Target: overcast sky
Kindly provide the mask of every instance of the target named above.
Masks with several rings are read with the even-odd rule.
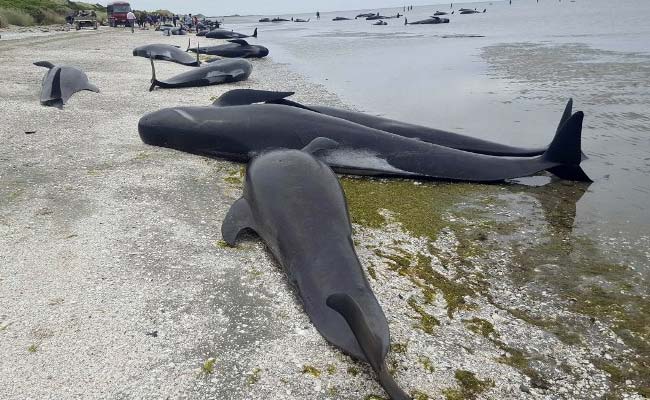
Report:
[[[241,14],[239,15],[256,14],[267,14],[271,15],[288,13],[311,13],[318,10],[322,12],[332,11],[366,9],[396,7],[400,7],[406,4],[397,0],[316,0],[308,1],[286,0],[232,0],[228,1],[200,0],[133,0],[129,2],[133,9],[146,10],[165,9],[180,13],[199,13],[209,16]],[[413,1],[408,4],[412,5],[439,4],[445,3],[440,0],[425,0],[420,2]],[[464,4],[473,0],[464,0]],[[108,1],[102,1],[104,5]]]

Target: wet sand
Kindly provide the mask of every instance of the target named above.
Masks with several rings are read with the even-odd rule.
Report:
[[[225,86],[148,92],[150,73],[148,61],[131,55],[132,48],[147,43],[187,44],[187,37],[162,37],[157,32],[102,29],[96,32],[0,42],[4,68],[0,80],[0,252],[0,398],[101,398],[358,399],[384,396],[368,366],[355,362],[327,344],[311,325],[285,275],[256,237],[247,237],[234,249],[220,242],[220,226],[228,208],[241,194],[243,165],[144,145],[137,135],[137,122],[143,114],[166,106],[209,104],[212,98],[234,87],[297,91],[296,101],[347,107],[334,95],[271,59],[256,60],[250,80]],[[648,392],[648,290],[635,269],[573,230],[577,202],[588,187],[557,181],[542,189],[514,184],[492,185],[445,184],[342,178],[355,228],[354,241],[371,285],[386,314],[391,330],[393,347],[388,362],[399,384],[417,399],[436,398],[600,398],[608,394],[636,398]],[[30,65],[37,59],[80,66],[103,92],[75,94],[63,111],[40,106],[38,96],[44,69]],[[183,66],[159,61],[156,75],[163,78],[185,70]]]

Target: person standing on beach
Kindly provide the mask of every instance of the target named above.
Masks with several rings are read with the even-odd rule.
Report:
[[[127,20],[131,28],[132,33],[134,33],[134,25],[136,18],[135,14],[131,11],[130,10],[127,14]]]
[[[320,20],[320,14],[318,10],[316,13],[317,20]]]

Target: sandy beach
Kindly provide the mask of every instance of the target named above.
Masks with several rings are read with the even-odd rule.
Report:
[[[0,77],[0,382],[0,399],[48,398],[377,399],[386,397],[369,367],[346,356],[326,342],[312,326],[284,273],[258,238],[250,235],[232,249],[221,242],[220,226],[229,207],[241,194],[245,165],[144,145],[137,134],[137,122],[145,113],[174,105],[205,105],[232,88],[296,91],[295,101],[350,108],[335,95],[272,59],[253,60],[254,70],[248,81],[211,87],[148,92],[151,70],[147,59],[132,56],[132,48],[149,43],[171,43],[185,48],[189,37],[162,37],[159,32],[103,28],[95,32],[86,31],[0,41],[3,68]],[[344,177],[341,181],[348,197],[358,254],[389,323],[393,345],[387,361],[398,383],[416,399],[587,399],[611,396],[634,399],[650,394],[646,322],[650,321],[647,297],[623,284],[636,278],[634,270],[605,260],[588,241],[575,239],[571,229],[577,201],[587,188],[556,181],[543,191],[532,187],[369,180]],[[63,110],[40,106],[38,97],[45,69],[31,65],[41,60],[81,67],[102,93],[77,92]],[[157,77],[164,79],[188,68],[174,63],[156,62]],[[611,292],[599,297],[605,279]]]

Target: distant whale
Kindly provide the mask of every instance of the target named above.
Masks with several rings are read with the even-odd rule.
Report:
[[[449,13],[445,12],[437,11],[434,14],[434,16],[446,15]]]
[[[49,68],[43,79],[40,99],[40,103],[45,106],[50,106],[62,109],[74,93],[84,90],[90,91],[98,93],[99,89],[94,85],[90,83],[86,74],[80,69],[74,66],[62,65],[56,66],[48,61],[41,61],[33,63],[34,65]]]
[[[150,59],[152,70],[152,76],[150,90],[151,91],[157,86],[164,88],[176,88],[206,86],[239,81],[246,80],[252,71],[252,65],[249,61],[242,59],[225,59],[212,62],[205,65],[177,75],[167,80],[163,81],[157,81],[153,59]]]
[[[262,18],[258,21],[262,23],[268,22],[271,22],[271,19],[269,18]]]
[[[409,23],[407,19],[405,17],[405,21],[404,25],[426,24],[432,24],[449,23],[450,19],[446,18],[433,17],[428,19],[412,22]]]
[[[375,13],[361,13],[363,14],[358,14],[355,18],[355,19],[360,18],[365,18],[370,17],[376,15]]]
[[[219,157],[246,162],[251,154],[278,148],[298,149],[320,136],[338,142],[340,146],[325,152],[318,157],[340,173],[459,181],[492,182],[531,175],[547,170],[564,179],[583,181],[590,181],[579,165],[582,160],[581,137],[583,112],[576,113],[566,120],[545,152],[541,156],[527,157],[508,157],[479,154],[429,143],[417,139],[405,137],[302,108],[278,104],[253,104],[222,107],[172,107],[148,114],[141,118],[138,127],[141,138],[145,143],[174,148],[192,153]]]
[[[150,44],[135,48],[133,51],[133,56],[137,56],[147,58],[152,58],[157,60],[161,60],[173,62],[188,66],[198,66],[201,64],[199,60],[177,47],[167,44]]]
[[[238,234],[246,228],[255,231],[268,247],[297,289],[305,311],[320,334],[332,344],[356,359],[368,362],[377,373],[379,381],[393,400],[411,399],[398,385],[388,371],[385,361],[390,345],[389,327],[382,309],[372,291],[354,249],[351,225],[344,194],[336,176],[329,167],[304,151],[296,150],[276,150],[261,154],[253,159],[247,169],[242,197],[235,202],[227,213],[221,228],[224,241],[230,245],[235,245]],[[306,149],[320,150],[328,146],[328,140],[320,138],[309,144]]]
[[[206,38],[221,39],[234,39],[250,37],[257,37],[257,28],[255,28],[254,32],[251,36],[223,29],[215,29],[209,32],[205,36]]]
[[[268,48],[260,45],[251,45],[243,39],[231,39],[233,40],[228,40],[229,44],[195,48],[188,48],[188,51],[197,52],[201,54],[215,55],[216,56],[231,58],[261,58],[267,56],[269,52]]]
[[[376,22],[372,25],[377,25],[381,26],[388,25],[388,23],[384,21],[380,20]]]
[[[480,11],[474,10],[465,9],[461,11],[460,10],[460,14],[474,14],[481,13]],[[483,12],[484,14],[486,11],[486,9],[484,9]]]
[[[373,16],[367,17],[366,20],[379,20],[397,18],[399,18],[403,15],[398,14],[394,16],[382,16],[378,14]]]
[[[282,18],[278,17],[271,19],[271,22],[289,22],[289,19]]]
[[[331,20],[333,21],[339,21],[350,20],[350,18],[342,17],[336,17]]]
[[[306,20],[298,18],[294,19],[294,22],[309,22],[310,20],[310,18]]]

